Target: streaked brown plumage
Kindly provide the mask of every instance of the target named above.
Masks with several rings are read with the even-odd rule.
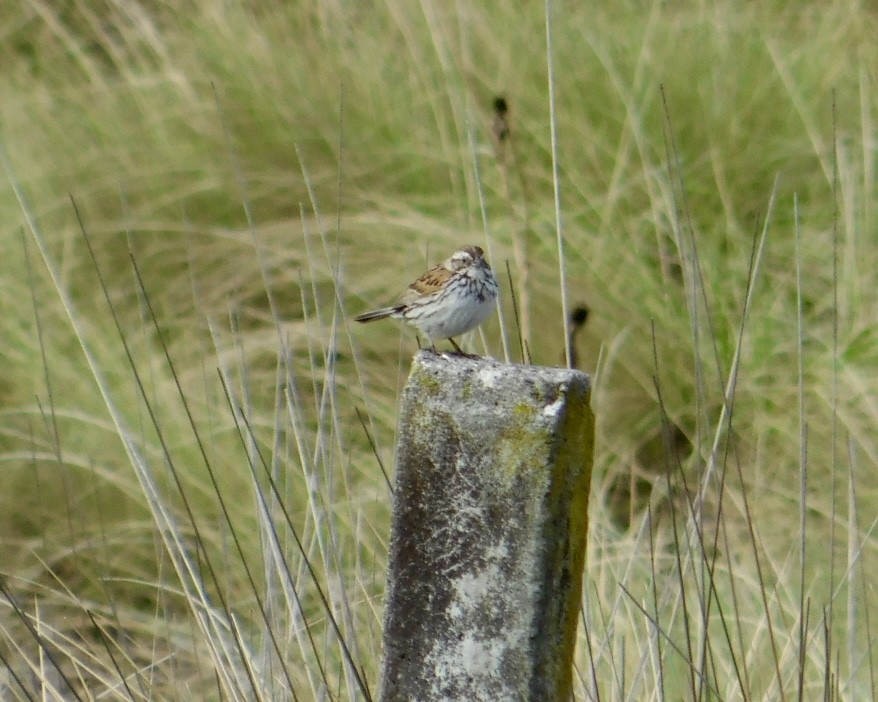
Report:
[[[495,307],[498,293],[498,284],[479,246],[465,246],[441,263],[431,268],[411,284],[395,305],[362,314],[354,318],[357,322],[369,322],[390,317],[403,320],[426,335],[434,349],[436,340],[449,339],[459,353],[460,349],[452,337],[462,334],[478,326],[485,321]]]

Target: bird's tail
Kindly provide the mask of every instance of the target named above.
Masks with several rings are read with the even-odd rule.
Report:
[[[398,309],[394,307],[388,307],[364,313],[354,317],[355,321],[363,323],[379,320],[392,316]]]

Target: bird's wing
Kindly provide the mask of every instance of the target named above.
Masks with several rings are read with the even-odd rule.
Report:
[[[453,274],[453,272],[441,264],[430,269],[418,279],[411,284],[400,300],[400,304],[406,305],[411,304],[421,298],[435,293],[440,290],[447,281]]]

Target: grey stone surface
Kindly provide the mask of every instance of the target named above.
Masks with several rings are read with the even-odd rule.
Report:
[[[417,354],[401,401],[380,698],[381,702],[457,700],[532,700],[569,700],[588,520],[587,513],[592,462],[594,421],[589,406],[590,379],[580,371],[502,364],[492,360],[422,352]]]

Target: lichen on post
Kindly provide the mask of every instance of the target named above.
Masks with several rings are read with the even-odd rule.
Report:
[[[457,700],[553,700],[566,701],[571,697],[573,657],[586,544],[588,499],[592,464],[594,421],[589,407],[590,379],[580,371],[504,364],[488,359],[441,355],[426,351],[417,354],[401,402],[384,632],[381,702]]]

